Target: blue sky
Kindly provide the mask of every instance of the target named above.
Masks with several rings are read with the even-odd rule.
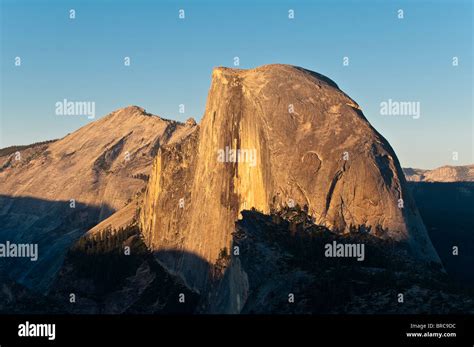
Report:
[[[473,163],[473,91],[472,4],[470,0],[434,1],[123,1],[42,1],[1,0],[1,118],[0,147],[62,137],[91,121],[85,117],[65,117],[55,115],[55,103],[65,98],[74,101],[95,101],[97,116],[103,116],[118,108],[130,105],[140,105],[149,112],[168,118],[182,120],[192,117],[199,121],[204,111],[212,68],[216,66],[232,66],[234,56],[240,57],[240,68],[251,68],[268,63],[283,63],[301,66],[328,76],[361,105],[365,115],[375,128],[387,138],[395,150],[403,166],[426,168]],[[418,120],[408,116],[380,116],[380,102],[389,100],[420,102],[421,116]],[[76,9],[76,19],[69,19],[69,9]],[[404,9],[404,19],[397,19],[397,9]],[[179,9],[185,9],[185,20],[178,19]],[[288,9],[295,10],[295,19],[288,19]],[[124,66],[124,56],[131,57],[131,66]],[[459,66],[452,67],[453,56],[459,57]],[[452,161],[452,152],[459,152],[459,161]],[[14,66],[16,56],[21,57],[21,67]],[[185,104],[185,114],[179,114],[179,104]],[[343,56],[349,57],[349,66],[342,65]]]

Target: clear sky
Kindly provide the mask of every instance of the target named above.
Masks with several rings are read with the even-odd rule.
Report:
[[[296,65],[321,73],[332,79],[350,96],[359,103],[369,121],[393,146],[403,166],[426,168],[473,163],[473,47],[472,0],[422,1],[206,1],[100,1],[43,1],[1,0],[1,114],[0,148],[61,137],[92,121],[84,117],[55,115],[55,103],[64,99],[75,101],[94,101],[98,118],[126,105],[138,105],[150,112],[166,118],[182,120],[192,117],[199,121],[204,111],[212,68],[216,66],[233,66],[235,56],[240,58],[240,68],[251,68],[268,63],[282,63]],[[420,102],[420,119],[407,116],[380,115],[380,103],[388,100]],[[452,152],[459,152],[459,161],[452,161]],[[69,19],[70,9],[76,10],[76,19]],[[185,9],[185,19],[179,19],[179,9]],[[294,19],[287,18],[289,9],[294,9]],[[125,56],[130,57],[131,66],[124,66]],[[179,104],[185,104],[185,114],[179,113]],[[403,9],[404,19],[398,19],[398,9]],[[15,66],[15,57],[21,57],[21,66]],[[343,66],[344,56],[349,57],[349,66]],[[458,57],[459,65],[453,67],[453,57]]]

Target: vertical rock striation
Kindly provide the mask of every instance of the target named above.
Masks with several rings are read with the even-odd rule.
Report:
[[[140,218],[140,225],[146,243],[168,269],[182,276],[190,287],[202,291],[208,286],[209,270],[218,260],[224,249],[230,249],[235,222],[239,217],[241,210],[255,208],[264,213],[293,203],[307,207],[308,213],[316,223],[341,233],[356,229],[370,232],[379,237],[409,243],[413,254],[423,260],[440,262],[414,203],[407,190],[405,179],[396,155],[388,143],[367,121],[358,105],[326,77],[301,68],[285,65],[268,65],[248,70],[216,68],[213,72],[205,113],[200,126],[183,140],[160,148],[154,162]],[[239,161],[231,156],[232,150],[240,150]]]

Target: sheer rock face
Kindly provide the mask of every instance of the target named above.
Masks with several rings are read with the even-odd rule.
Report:
[[[5,267],[11,277],[28,286],[40,290],[46,290],[62,262],[63,257],[71,243],[92,226],[110,216],[113,212],[121,209],[134,198],[135,194],[145,188],[145,182],[159,147],[163,144],[178,141],[196,126],[167,120],[146,113],[144,109],[134,106],[130,106],[116,111],[87,125],[57,141],[44,145],[31,147],[21,151],[17,160],[16,153],[0,157],[0,241],[8,240],[12,242],[31,243],[39,243],[39,257],[37,262],[16,259],[14,267],[8,267],[7,261],[0,264],[0,270]]]
[[[363,228],[380,237],[409,242],[414,253],[421,259],[440,261],[432,246],[416,207],[407,190],[404,175],[394,152],[386,140],[373,129],[356,103],[339,89],[335,83],[322,75],[296,67],[284,65],[268,65],[250,70],[219,68],[214,69],[205,113],[200,128],[181,142],[161,148],[155,159],[140,218],[141,228],[148,246],[155,251],[163,264],[183,277],[191,287],[202,291],[206,284],[206,264],[215,264],[223,247],[229,250],[235,221],[240,217],[240,211],[254,207],[263,213],[293,203],[308,207],[308,212],[318,224],[323,225],[334,231],[346,232],[353,228]],[[229,149],[242,151],[238,161],[227,155]]]

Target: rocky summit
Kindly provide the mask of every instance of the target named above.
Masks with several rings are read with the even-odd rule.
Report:
[[[249,70],[214,68],[204,116],[198,128],[179,141],[161,146],[154,161],[140,214],[139,225],[147,246],[169,271],[180,276],[189,287],[201,292],[208,290],[209,268],[217,264],[231,245],[236,221],[242,218],[242,211],[253,209],[267,215],[286,207],[299,206],[305,210],[314,223],[340,234],[358,231],[370,234],[377,238],[406,244],[414,257],[419,260],[439,262],[438,256],[432,245],[414,202],[406,185],[406,181],[398,160],[391,146],[368,122],[358,104],[342,91],[327,77],[302,68],[286,65],[268,65]],[[240,300],[244,300],[248,286],[246,272],[234,264],[231,283]]]
[[[116,111],[83,127],[59,140],[16,148],[8,148],[0,151],[0,242],[6,241],[38,244],[38,261],[33,262],[28,259],[16,259],[12,268],[6,260],[1,267],[16,281],[36,290],[46,291],[62,263],[65,254],[74,241],[90,228],[124,207],[133,215],[135,207],[130,207],[132,201],[145,187],[153,159],[161,145],[177,141],[196,126],[191,121],[186,124],[168,120],[149,114],[141,107],[131,106]]]

